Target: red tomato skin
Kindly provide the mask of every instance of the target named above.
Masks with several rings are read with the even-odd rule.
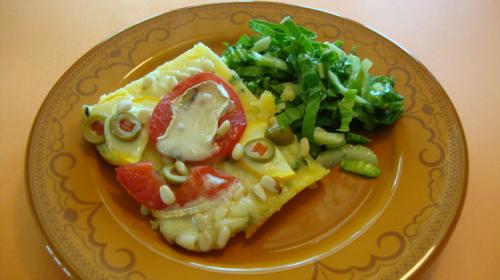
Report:
[[[203,197],[209,199],[216,197],[220,192],[226,189],[236,182],[236,178],[214,168],[213,167],[204,165],[205,166],[196,166],[192,168],[186,182],[185,182],[179,187],[175,189],[176,201],[182,207],[187,203]],[[222,183],[211,185],[207,176],[209,176],[221,179]]]
[[[214,144],[214,153],[206,159],[196,162],[198,164],[205,164],[218,161],[230,154],[232,150],[242,136],[247,124],[245,114],[240,100],[237,94],[228,83],[218,76],[212,73],[202,72],[184,80],[172,89],[171,93],[164,96],[154,109],[150,120],[148,126],[151,141],[156,145],[157,138],[163,135],[171,122],[173,113],[172,106],[176,99],[184,93],[190,88],[202,82],[210,80],[222,85],[227,92],[234,107],[219,119],[219,125],[227,119],[231,124],[229,132],[222,137],[215,139]]]
[[[116,167],[117,180],[136,201],[149,208],[159,210],[168,208],[169,206],[163,203],[160,197],[159,190],[161,186],[165,184],[164,179],[157,174],[151,162],[142,162]],[[201,198],[212,199],[217,196],[220,192],[226,189],[236,182],[236,178],[214,168],[213,167],[204,165],[205,166],[196,166],[192,168],[186,182],[179,186],[175,186],[171,187],[176,197],[176,203],[182,207],[186,204]],[[209,180],[207,176],[217,179],[217,184],[210,184]]]
[[[104,124],[100,121],[95,121],[91,123],[91,129],[98,135],[103,135],[104,133]]]
[[[141,162],[138,163],[120,166],[115,168],[116,174],[116,178],[125,189],[136,201],[149,208],[159,210],[168,207],[161,200],[159,192],[160,187],[166,183],[156,172],[152,163],[150,162]]]

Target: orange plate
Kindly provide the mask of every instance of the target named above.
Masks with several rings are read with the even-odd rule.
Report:
[[[54,252],[72,274],[85,279],[107,278],[150,279],[170,278],[239,279],[319,279],[397,278],[411,275],[443,245],[455,223],[462,205],[466,188],[467,170],[467,154],[463,132],[457,115],[445,92],[429,71],[406,51],[378,33],[358,23],[326,12],[277,3],[256,2],[252,3],[226,3],[198,6],[169,12],[126,29],[92,49],[74,64],[55,85],[44,102],[33,126],[27,161],[27,176],[34,210]],[[95,103],[100,95],[113,90],[141,76],[193,46],[197,42],[203,42],[218,52],[222,51],[222,42],[233,42],[243,34],[248,33],[247,21],[256,17],[279,22],[284,15],[292,15],[297,22],[317,32],[321,40],[344,40],[347,49],[356,44],[359,56],[369,58],[374,62],[373,73],[393,76],[397,83],[396,89],[406,97],[406,112],[397,123],[374,134],[372,147],[379,157],[383,174],[379,179],[369,180],[334,170],[316,189],[308,189],[292,200],[266,223],[252,239],[246,240],[240,235],[233,239],[224,250],[205,254],[191,253],[168,245],[156,231],[151,230],[147,219],[139,214],[138,206],[115,181],[113,168],[103,161],[93,147],[82,139],[80,125],[82,104]]]

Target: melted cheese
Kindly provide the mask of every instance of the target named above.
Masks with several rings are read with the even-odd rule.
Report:
[[[218,121],[230,104],[230,100],[224,88],[218,85],[213,82],[207,81],[196,86],[186,91],[181,97],[177,99],[173,105],[173,118],[165,134],[158,138],[157,147],[159,152],[169,157],[186,161],[197,161],[205,159],[214,154],[214,140],[218,125]]]

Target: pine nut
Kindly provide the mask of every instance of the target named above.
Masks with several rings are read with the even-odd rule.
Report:
[[[208,217],[205,215],[199,214],[199,213],[195,215],[193,219],[199,231],[203,231],[207,228],[209,224],[208,221]]]
[[[205,71],[209,72],[213,72],[215,68],[215,66],[213,62],[211,60],[207,59],[200,59],[199,62],[201,68]]]
[[[233,160],[239,160],[243,157],[244,153],[243,146],[239,143],[237,143],[234,147],[231,154]]]
[[[176,200],[175,195],[170,188],[166,185],[162,185],[160,188],[159,193],[160,191],[160,197],[163,203],[167,205],[173,204],[175,201]]]
[[[199,249],[202,252],[206,252],[210,250],[213,242],[211,234],[207,231],[204,231],[199,237],[198,241]]]
[[[226,225],[233,231],[238,231],[243,228],[244,228],[248,225],[249,219],[248,217],[242,217],[240,218],[235,218],[226,220]]]
[[[276,125],[277,125],[278,122],[276,117],[272,116],[274,117],[270,117],[268,120],[269,127]]]
[[[179,81],[189,77],[191,76],[191,74],[186,72],[180,71],[176,71],[175,75],[176,77]]]
[[[215,220],[217,221],[227,216],[228,212],[228,209],[224,206],[220,206],[215,210],[214,215]]]
[[[234,192],[233,195],[233,200],[237,200],[241,199],[241,197],[245,194],[246,188],[243,186],[241,185],[240,184]]]
[[[294,90],[292,85],[288,83],[285,83],[284,88],[282,92],[280,97],[283,102],[290,101],[290,102],[294,100],[296,98],[296,94]]]
[[[142,81],[142,87],[143,89],[147,89],[152,86],[152,85],[154,81],[152,77],[150,76],[145,76]]]
[[[266,201],[267,200],[267,196],[263,188],[260,184],[257,184],[253,186],[252,190],[257,197],[262,201]]]
[[[197,240],[198,239],[197,236],[190,234],[181,234],[177,236],[176,235],[175,241],[177,244],[185,248],[190,250],[194,250],[195,248],[195,243]]]
[[[138,118],[141,123],[141,124],[145,125],[149,120],[151,115],[151,110],[147,109],[141,109],[138,113]]]
[[[262,187],[271,192],[276,193],[278,192],[278,189],[276,187],[276,182],[272,177],[268,175],[265,175],[261,177],[260,183]]]
[[[121,100],[123,101],[119,101],[116,106],[116,111],[119,112],[125,112],[129,111],[132,107],[132,102],[129,100]]]
[[[179,121],[176,125],[176,127],[179,128],[177,129],[181,131],[185,130],[186,126],[184,123],[180,122]]]
[[[230,237],[230,231],[228,227],[227,226],[223,226],[219,232],[217,237],[216,244],[216,248],[219,249],[224,248],[228,241]]]
[[[192,66],[188,67],[187,66],[186,71],[192,75],[197,74],[203,71],[202,70],[202,69],[195,67],[190,67]]]
[[[229,120],[226,120],[222,122],[222,123],[218,128],[216,134],[219,137],[221,137],[227,134],[229,131],[231,127],[231,124]]]
[[[186,176],[190,173],[189,172],[184,162],[179,160],[176,160],[174,165],[176,169],[181,175]]]
[[[165,90],[170,90],[175,86],[176,86],[178,82],[175,76],[171,75],[166,75],[162,80],[162,84]]]
[[[149,215],[150,211],[148,210],[150,209],[145,206],[141,204],[140,210],[140,214],[144,216],[145,216]]]
[[[304,137],[300,140],[299,145],[299,155],[302,157],[306,156],[310,151],[310,145],[308,139],[305,137]]]
[[[213,227],[215,231],[216,232],[220,232],[225,224],[221,221],[214,221],[213,226]]]

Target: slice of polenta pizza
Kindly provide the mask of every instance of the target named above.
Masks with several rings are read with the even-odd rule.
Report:
[[[225,247],[230,238],[240,232],[245,232],[247,239],[288,201],[305,188],[324,177],[328,172],[309,155],[307,143],[299,144],[294,135],[281,134],[271,140],[268,136],[269,126],[276,111],[274,96],[266,91],[258,98],[254,96],[216,54],[200,43],[173,60],[165,63],[147,75],[111,93],[103,95],[96,104],[84,107],[85,115],[82,124],[84,138],[95,145],[103,158],[116,167],[117,179],[133,198],[141,204],[141,214],[151,213],[154,219],[153,226],[158,228],[168,242],[189,250],[204,252]]]

